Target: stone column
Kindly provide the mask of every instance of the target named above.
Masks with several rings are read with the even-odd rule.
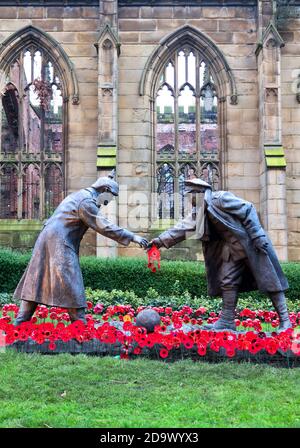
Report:
[[[98,137],[97,166],[98,176],[105,176],[114,168],[116,168],[116,162],[118,141],[117,120],[118,96],[117,88],[118,86],[118,68],[119,44],[117,30],[117,0],[99,0],[99,12],[100,30],[96,44],[98,52]],[[97,234],[97,256],[106,257],[115,257],[117,254],[117,243],[109,239]],[[109,220],[113,222],[117,222],[117,202],[113,201],[106,207],[102,207],[102,211]]]
[[[288,244],[287,231],[286,192],[286,179],[285,172],[286,164],[282,145],[281,112],[281,78],[280,74],[281,54],[281,47],[285,45],[274,23],[276,1],[259,0],[258,21],[260,28],[260,40],[256,50],[258,69],[259,109],[261,158],[260,171],[261,192],[260,197],[260,207],[262,224],[267,231],[274,245],[280,260],[286,261],[288,255],[287,248]]]

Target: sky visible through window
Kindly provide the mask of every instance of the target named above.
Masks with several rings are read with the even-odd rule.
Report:
[[[178,85],[180,89],[187,81],[191,86],[196,87],[196,59],[192,52],[191,52],[187,58],[187,67],[186,67],[184,51],[180,51],[178,54]],[[159,90],[156,103],[160,113],[164,113],[165,107],[170,108],[174,114],[174,100],[170,90],[165,86]],[[185,86],[179,98],[179,105],[183,107],[184,113],[188,113],[190,106],[194,106],[194,92],[187,86]],[[165,70],[165,81],[170,87],[174,88],[174,79],[175,69],[170,61]],[[200,86],[204,85],[205,71],[206,66],[204,62],[201,62],[199,69],[199,74]],[[218,104],[216,96],[214,99],[214,105]]]

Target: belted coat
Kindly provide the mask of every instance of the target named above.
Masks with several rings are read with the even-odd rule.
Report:
[[[94,188],[87,188],[71,194],[62,201],[53,214],[46,222],[35,244],[30,262],[19,283],[14,293],[14,298],[35,302],[42,304],[67,308],[77,308],[86,307],[86,301],[83,280],[79,262],[79,247],[82,239],[89,227],[97,232],[126,246],[132,241],[134,234],[126,229],[121,228],[107,220],[99,211],[96,201],[98,194]]]
[[[239,291],[243,292],[255,290],[267,292],[285,291],[288,287],[288,282],[283,272],[272,244],[268,236],[262,227],[253,204],[236,196],[230,192],[224,191],[210,192],[205,196],[204,223],[204,232],[201,238],[206,269],[208,288],[208,295],[217,296],[221,295],[220,281],[222,264],[226,262],[225,252],[230,252],[234,260],[234,254],[243,254],[237,258],[245,259],[245,267]],[[172,228],[162,233],[159,237],[162,245],[168,248],[188,238],[195,236],[197,218],[191,214]],[[267,254],[256,250],[253,240],[264,235],[268,242]],[[217,232],[212,222],[219,223]],[[218,231],[222,228],[223,232]]]

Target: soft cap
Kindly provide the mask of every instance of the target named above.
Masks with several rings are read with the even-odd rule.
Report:
[[[193,179],[185,180],[185,189],[187,193],[194,190],[197,190],[197,187],[203,187],[208,188],[212,190],[212,186],[203,180],[199,178],[197,178]]]

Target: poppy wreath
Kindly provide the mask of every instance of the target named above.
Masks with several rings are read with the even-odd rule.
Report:
[[[214,323],[218,318],[217,313],[207,311],[205,307],[194,309],[188,306],[184,306],[179,310],[174,310],[170,307],[152,307],[160,314],[161,324],[155,327],[154,332],[147,333],[146,328],[135,326],[135,316],[146,307],[140,307],[135,310],[131,305],[111,305],[106,308],[103,304],[94,305],[88,301],[87,325],[79,321],[70,323],[68,312],[64,309],[55,307],[49,308],[42,305],[38,306],[36,311],[30,322],[25,322],[17,326],[13,326],[13,320],[18,312],[18,306],[14,304],[3,305],[0,321],[0,330],[2,345],[9,346],[21,345],[29,341],[36,347],[46,345],[49,352],[56,352],[58,347],[66,348],[68,343],[72,342],[79,346],[88,343],[101,347],[102,353],[118,354],[122,358],[133,358],[141,355],[150,354],[162,359],[173,359],[179,357],[191,356],[195,359],[202,358],[216,354],[229,358],[237,357],[242,353],[247,354],[248,358],[261,354],[268,360],[276,355],[300,360],[300,333],[296,330],[300,323],[300,313],[293,312],[289,315],[294,328],[280,333],[274,331],[279,324],[277,313],[273,311],[253,310],[246,308],[237,313],[236,318],[237,332],[223,331],[208,331],[199,327],[204,323]]]

